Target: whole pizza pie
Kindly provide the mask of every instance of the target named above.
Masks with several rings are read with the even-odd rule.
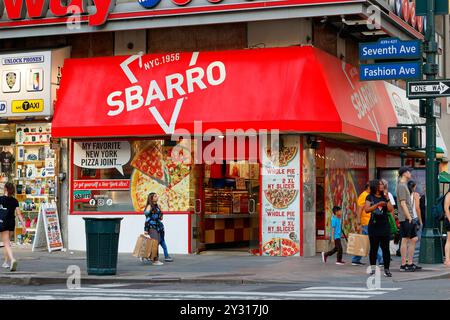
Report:
[[[283,146],[279,152],[273,150],[269,147],[266,148],[266,152],[267,156],[272,163],[276,166],[281,167],[287,166],[289,162],[293,160],[295,158],[297,151],[297,147],[295,146]]]
[[[263,253],[270,256],[292,256],[298,253],[299,252],[299,248],[297,244],[293,241],[291,239],[283,238],[272,238],[272,239],[264,244],[263,249]]]
[[[271,203],[274,208],[280,209],[287,208],[295,199],[297,195],[298,191],[299,190],[291,189],[267,189],[269,190],[264,190],[264,193],[267,200]]]

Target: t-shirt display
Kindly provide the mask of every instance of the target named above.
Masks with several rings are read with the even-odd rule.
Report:
[[[12,153],[8,151],[4,151],[0,152],[0,171],[3,173],[7,175],[9,175],[11,174],[13,170],[13,166],[15,159]]]

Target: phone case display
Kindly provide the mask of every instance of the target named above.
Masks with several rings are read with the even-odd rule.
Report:
[[[51,124],[18,124],[16,127],[16,154],[17,156],[15,177],[17,198],[21,209],[23,213],[26,226],[28,232],[22,236],[20,221],[16,220],[16,241],[21,244],[32,244],[35,235],[37,219],[41,204],[48,203],[56,199],[56,164],[57,162],[55,150],[50,147],[51,129]]]

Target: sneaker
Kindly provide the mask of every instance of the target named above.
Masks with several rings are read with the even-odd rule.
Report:
[[[10,268],[9,264],[6,262],[4,262],[2,266],[2,268],[8,269],[9,268]]]
[[[11,261],[10,271],[12,272],[16,271],[17,267],[17,262],[18,261],[15,260]]]
[[[325,253],[326,252],[322,252],[322,259],[323,263],[326,263],[327,261],[327,257]]]
[[[160,266],[164,264],[165,263],[163,263],[160,261],[156,261],[152,262],[152,265]]]
[[[355,266],[361,266],[365,265],[365,263],[359,262],[352,262],[352,265]]]
[[[166,257],[165,259],[165,262],[173,262],[173,258],[169,256],[170,257]]]
[[[407,271],[406,270],[406,265],[401,265],[400,267],[400,271],[403,272]]]
[[[413,263],[411,266],[416,270],[414,271],[422,270],[422,267],[418,266]]]
[[[387,277],[392,277],[392,275],[390,271],[388,270],[384,270],[384,276]]]
[[[412,265],[406,265],[405,267],[405,271],[408,272],[412,272],[416,271],[415,267]]]
[[[345,265],[345,262],[343,261],[338,261],[337,260],[336,265]]]

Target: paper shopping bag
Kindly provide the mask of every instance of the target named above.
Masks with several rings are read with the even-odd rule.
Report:
[[[370,243],[369,242],[369,237],[366,235],[352,233],[348,235],[347,254],[350,254],[356,256],[364,256],[362,257],[368,256],[369,252]]]
[[[138,238],[133,252],[133,256],[135,257],[142,258],[146,258],[153,259],[157,256],[158,252],[158,242],[156,239],[152,239],[149,237],[145,235],[141,234]]]

